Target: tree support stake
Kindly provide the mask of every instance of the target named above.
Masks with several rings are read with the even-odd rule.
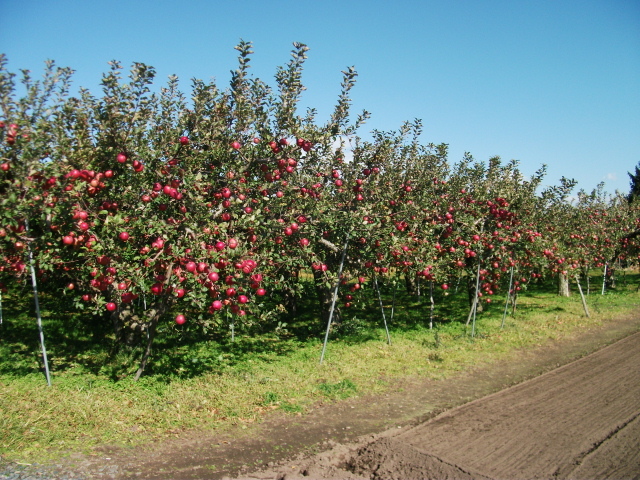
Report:
[[[325,336],[321,356],[319,363],[322,364],[324,357],[328,340],[329,332],[332,321],[335,308],[335,304],[337,300],[337,296],[342,272],[346,256],[348,243],[349,239],[349,234],[347,234],[343,251],[340,265],[339,269],[330,312]]]
[[[577,286],[578,287],[582,302],[585,313],[588,318],[590,318],[590,314],[587,305],[586,300],[584,295],[580,284],[578,275],[575,275],[575,278]]]
[[[45,374],[48,386],[51,386],[51,381],[44,335],[38,295],[37,282],[34,265],[32,250],[29,243],[28,247],[30,267],[32,284],[34,295],[35,308],[40,340],[43,357],[43,361],[45,369]]]
[[[377,278],[374,274],[374,283],[376,290],[381,310],[385,329],[387,337],[388,343],[390,346],[391,344],[391,340],[387,324],[386,318],[379,288],[377,280]]]

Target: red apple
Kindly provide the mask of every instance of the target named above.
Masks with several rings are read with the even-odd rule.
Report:
[[[223,306],[223,304],[221,301],[217,300],[216,300],[212,302],[211,307],[214,310],[221,310]]]

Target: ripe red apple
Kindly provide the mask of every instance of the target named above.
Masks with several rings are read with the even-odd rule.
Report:
[[[120,240],[125,241],[127,241],[130,237],[129,233],[125,231],[124,231],[119,234],[119,236]]]
[[[208,270],[208,266],[207,263],[203,262],[198,262],[197,266],[197,270],[199,273],[203,273],[207,271]]]
[[[110,302],[106,304],[106,309],[111,312],[115,311],[117,307],[116,303]]]
[[[238,150],[242,147],[241,146],[240,142],[236,141],[235,141],[231,143],[231,147],[236,150]]]
[[[217,311],[222,309],[223,305],[222,301],[216,300],[212,302],[211,307],[212,309]]]
[[[184,136],[180,137],[179,141],[181,145],[185,146],[189,144],[189,138],[187,136]]]
[[[176,324],[181,325],[183,325],[186,321],[186,317],[182,314],[180,314],[176,316],[175,319]]]
[[[116,158],[118,163],[126,163],[127,159],[127,157],[125,153],[122,152],[118,154]]]

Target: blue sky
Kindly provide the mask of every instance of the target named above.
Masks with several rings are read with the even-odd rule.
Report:
[[[603,180],[607,191],[629,191],[628,173],[640,162],[640,0],[558,0],[346,1],[246,1],[24,0],[0,0],[0,52],[7,53],[10,70],[26,68],[39,75],[46,58],[76,70],[74,85],[97,91],[108,61],[116,58],[127,67],[136,60],[156,67],[158,84],[163,84],[170,73],[179,75],[183,90],[188,92],[191,78],[215,79],[219,85],[227,85],[237,61],[234,47],[241,38],[254,44],[252,73],[271,84],[277,66],[287,63],[294,40],[310,46],[303,79],[307,87],[302,104],[317,108],[321,122],[327,119],[339,93],[342,69],[354,65],[360,75],[352,96],[355,114],[366,108],[373,116],[361,132],[396,129],[406,120],[421,118],[424,126],[423,143],[449,143],[451,162],[459,160],[467,150],[479,161],[498,155],[504,160],[519,159],[523,173],[531,176],[543,163],[548,165],[547,183],[555,184],[562,175],[577,179],[581,189],[590,190]]]

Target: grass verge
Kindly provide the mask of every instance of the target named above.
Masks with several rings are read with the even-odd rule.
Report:
[[[397,379],[417,376],[444,378],[475,364],[496,361],[513,350],[537,346],[550,339],[568,338],[584,329],[622,317],[638,307],[640,296],[636,291],[637,276],[628,275],[625,282],[604,295],[593,293],[587,298],[592,318],[585,317],[578,294],[560,299],[544,284],[520,296],[517,312],[506,317],[505,328],[501,328],[505,299],[495,295],[494,304],[478,317],[474,338],[465,322],[468,305],[463,293],[437,297],[435,329],[429,329],[429,308],[424,299],[398,294],[393,321],[389,318],[392,295],[391,288],[382,289],[393,342],[388,346],[379,308],[372,291],[371,302],[351,311],[332,333],[323,365],[319,363],[323,337],[309,305],[303,311],[308,315],[290,322],[289,330],[273,333],[237,332],[234,343],[228,335],[202,336],[200,332],[184,332],[167,320],[163,339],[157,346],[150,374],[134,382],[130,373],[135,370],[136,350],[113,355],[106,340],[84,323],[81,315],[61,315],[59,310],[45,311],[45,327],[52,364],[53,386],[48,388],[40,371],[41,361],[28,303],[18,291],[4,299],[4,320],[0,332],[0,454],[8,459],[40,463],[67,452],[88,452],[103,444],[132,445],[183,434],[190,429],[214,429],[255,422],[274,409],[297,415],[318,402],[333,402],[359,394],[384,392]]]

